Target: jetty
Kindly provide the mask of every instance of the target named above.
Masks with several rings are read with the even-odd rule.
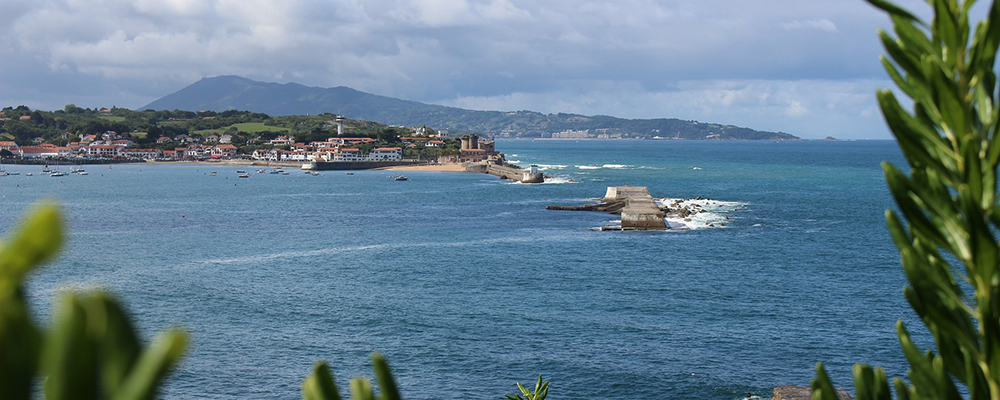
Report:
[[[506,163],[502,161],[491,161],[493,160],[482,163],[469,163],[465,169],[469,172],[476,172],[485,173],[500,177],[502,179],[508,179],[524,183],[544,183],[544,175],[533,166],[527,169],[511,164]]]
[[[625,186],[608,187],[605,195],[599,204],[592,204],[580,206],[566,206],[550,205],[545,208],[549,210],[589,211],[598,211],[621,215],[621,227],[602,227],[602,230],[613,230],[617,229],[624,230],[666,230],[667,226],[665,221],[666,211],[660,208],[649,193],[648,188],[643,186]]]

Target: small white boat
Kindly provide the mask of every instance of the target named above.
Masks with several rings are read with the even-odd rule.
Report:
[[[79,173],[78,171],[78,175],[88,175],[88,172],[84,171],[80,171]]]
[[[249,174],[245,173],[238,175],[239,178],[249,178],[250,176]]]
[[[59,177],[66,176],[66,173],[61,171],[56,170],[51,172],[50,176],[55,177]]]
[[[396,177],[395,176],[394,180],[399,181],[406,181],[409,179],[406,177],[401,175]]]

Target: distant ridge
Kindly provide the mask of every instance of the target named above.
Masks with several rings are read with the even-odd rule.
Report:
[[[607,116],[586,116],[575,114],[543,114],[531,111],[504,112],[496,111],[476,111],[404,100],[362,92],[343,86],[328,88],[309,87],[295,83],[284,84],[260,82],[236,76],[219,76],[205,79],[139,108],[158,110],[216,111],[241,110],[265,113],[274,116],[333,113],[352,119],[374,121],[391,125],[418,126],[475,132],[500,137],[623,138],[725,139],[736,140],[792,140],[800,138],[786,133],[761,131],[740,127],[674,119],[625,119]]]

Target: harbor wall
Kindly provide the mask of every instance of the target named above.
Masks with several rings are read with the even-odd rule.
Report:
[[[532,174],[529,171],[519,167],[489,163],[486,166],[486,173],[500,177],[526,183],[542,183],[544,179],[543,175],[539,172]]]

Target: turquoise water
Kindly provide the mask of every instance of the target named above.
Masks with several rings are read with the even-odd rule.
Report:
[[[551,399],[742,399],[749,393],[767,396],[776,384],[809,384],[816,361],[824,361],[837,384],[850,388],[850,366],[858,361],[886,367],[891,376],[906,372],[893,329],[898,318],[922,334],[901,293],[904,279],[881,215],[891,204],[879,166],[881,160],[903,163],[893,142],[504,141],[496,146],[512,160],[543,166],[556,184],[517,185],[482,174],[407,171],[410,181],[394,182],[387,171],[325,172],[321,176],[264,174],[238,180],[234,168],[199,165],[142,165],[88,166],[89,176],[39,177],[39,166],[6,166],[23,174],[0,178],[0,222],[7,228],[39,197],[57,197],[69,216],[70,237],[62,258],[33,277],[28,290],[37,309],[48,314],[53,293],[66,288],[103,286],[123,297],[146,336],[176,323],[192,331],[193,348],[163,390],[165,398],[299,398],[300,383],[316,360],[327,359],[341,384],[352,376],[371,376],[369,354],[374,350],[386,354],[406,398],[494,399],[515,391],[514,381],[532,382],[539,373],[551,382]],[[599,232],[590,230],[617,219],[609,214],[544,210],[546,204],[581,204],[604,193],[606,187],[625,184],[648,186],[652,195],[673,198],[705,197],[725,204],[713,216],[726,224],[677,232]]]

